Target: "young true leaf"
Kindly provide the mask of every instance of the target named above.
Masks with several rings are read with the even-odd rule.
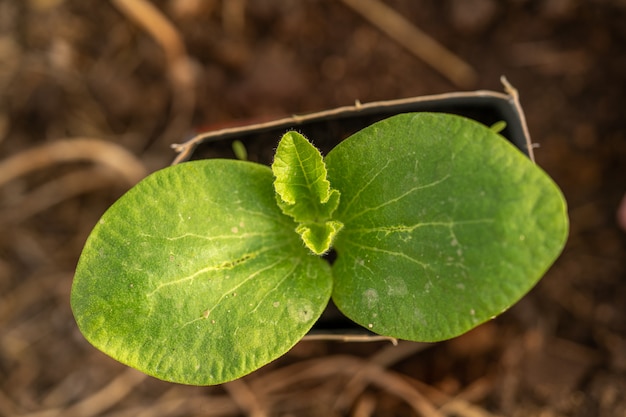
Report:
[[[300,235],[306,246],[314,253],[319,255],[328,251],[334,238],[342,227],[341,223],[331,218],[339,203],[339,192],[331,187],[326,177],[327,171],[321,154],[306,138],[294,131],[290,131],[283,136],[278,146],[272,168],[275,177],[274,186],[277,196],[277,203],[284,213],[292,217],[299,225],[296,230]]]
[[[329,250],[336,235],[342,229],[343,225],[340,221],[329,220],[324,222],[312,222],[300,224],[296,229],[296,231],[302,238],[307,247],[315,254],[320,255],[325,253]]]
[[[398,115],[375,124],[357,133],[340,144],[326,156],[329,182],[341,192],[341,203],[334,217],[345,225],[334,243],[338,256],[333,266],[334,283],[333,300],[341,311],[356,322],[377,333],[409,340],[434,341],[454,337],[501,313],[531,289],[561,252],[567,236],[568,226],[565,201],[559,189],[545,173],[504,139],[489,128],[467,119],[451,115],[421,113]]]
[[[164,380],[197,385],[215,384],[235,379],[260,367],[285,353],[312,327],[329,300],[332,283],[329,265],[324,260],[309,254],[294,231],[296,224],[277,207],[274,196],[272,171],[268,167],[248,162],[221,160],[208,160],[181,164],[157,172],[142,181],[119,200],[106,212],[88,239],[77,268],[72,290],[72,307],[81,331],[92,344],[119,361]]]

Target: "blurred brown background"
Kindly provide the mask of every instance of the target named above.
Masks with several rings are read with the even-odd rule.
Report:
[[[380,1],[316,0],[179,0],[157,1],[1,0],[0,5],[0,416],[413,416],[626,416],[626,237],[616,221],[619,203],[626,190],[626,117],[623,98],[626,90],[626,3],[622,0],[388,0],[383,3],[404,18],[410,30],[392,38],[401,24],[375,8]],[[263,119],[370,101],[473,89],[502,90],[499,75],[505,75],[519,91],[536,149],[537,162],[562,186],[570,205],[571,236],[564,254],[537,287],[506,314],[457,339],[434,345],[344,344],[328,342],[303,342],[285,357],[242,380],[219,387],[188,387],[160,382],[123,367],[92,348],[77,331],[68,303],[73,270],[87,235],[105,208],[146,173],[168,165],[175,155],[168,145],[183,141],[199,129],[215,128],[234,121]],[[461,61],[449,63],[441,51],[423,52],[425,41],[412,38],[417,28]]]

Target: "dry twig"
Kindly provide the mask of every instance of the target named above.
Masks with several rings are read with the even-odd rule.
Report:
[[[75,139],[61,140],[40,146],[20,153],[0,162],[0,187],[15,179],[32,172],[62,163],[82,161],[91,162],[107,167],[119,174],[129,185],[133,185],[146,175],[146,168],[135,156],[122,147],[113,143],[95,139],[77,138]]]
[[[109,186],[122,180],[126,186],[133,186],[146,175],[147,171],[142,162],[132,154],[122,147],[113,143],[94,139],[73,139],[53,142],[17,154],[0,163],[0,187],[12,181],[36,171],[71,162],[90,162],[96,165],[62,175],[43,184],[25,194],[12,198],[0,213],[0,224],[16,224],[59,203],[79,195]]]
[[[430,344],[407,342],[400,342],[397,346],[389,347],[383,349],[371,357],[369,362],[377,365],[381,367],[389,367],[401,361],[430,346]],[[340,396],[339,395],[334,406],[337,409],[346,408],[349,404],[353,403],[358,396],[364,391],[367,386],[367,381],[362,378],[361,372],[357,372],[345,385]]]
[[[413,24],[393,9],[378,0],[340,0],[345,4],[361,15],[372,24],[388,35],[392,39],[443,75],[460,88],[471,88],[476,82],[477,76],[475,71],[471,66]]]
[[[35,413],[21,416],[24,417],[55,417],[59,416],[68,417],[87,417],[99,415],[102,412],[114,406],[123,398],[131,392],[133,388],[145,379],[146,375],[129,368],[121,373],[107,385],[95,393],[76,404],[64,409],[51,409]]]
[[[241,379],[235,380],[225,384],[223,386],[237,405],[250,417],[265,417],[269,415],[261,404],[255,393],[249,388],[248,384]]]
[[[112,2],[119,11],[149,34],[162,48],[167,59],[169,77],[172,88],[172,106],[170,120],[161,137],[162,141],[169,142],[175,137],[183,135],[190,127],[191,119],[195,103],[196,70],[194,62],[188,57],[182,36],[165,15],[151,3],[145,0],[112,0]]]
[[[10,224],[15,225],[64,201],[69,200],[77,196],[108,187],[117,182],[117,179],[108,172],[103,170],[98,167],[91,167],[74,172],[71,172],[58,177],[40,186],[24,195],[12,201],[10,206],[0,211],[0,225],[5,224]]]
[[[306,381],[327,381],[339,376],[351,376],[358,375],[368,385],[372,385],[401,399],[409,405],[418,415],[428,417],[444,417],[441,413],[419,392],[400,375],[375,364],[349,356],[339,355],[321,359],[317,359],[291,365],[262,376],[250,383],[251,388],[260,395],[270,397],[274,392],[284,389],[290,389]]]

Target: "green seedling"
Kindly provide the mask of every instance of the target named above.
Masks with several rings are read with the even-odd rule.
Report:
[[[234,140],[232,144],[232,148],[236,158],[239,160],[243,160],[243,161],[247,160],[247,150],[242,142],[238,140]]]
[[[507,125],[505,121],[499,121],[490,126],[490,129],[497,133],[501,133],[506,127],[506,125]]]
[[[453,338],[502,313],[529,291],[561,253],[568,231],[566,204],[560,191],[547,174],[492,129],[465,118],[445,114],[411,113],[398,115],[371,125],[340,143],[323,158],[319,151],[300,134],[288,131],[280,141],[272,167],[246,161],[217,159],[187,162],[155,172],[126,193],[102,217],[85,243],[73,283],[71,305],[79,327],[89,342],[117,360],[163,380],[206,386],[236,379],[285,354],[312,328],[331,298],[343,314],[370,332],[395,338],[431,342]],[[331,265],[322,255],[333,249],[337,258]]]

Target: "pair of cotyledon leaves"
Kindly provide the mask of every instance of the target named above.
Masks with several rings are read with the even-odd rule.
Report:
[[[468,119],[445,114],[415,113],[395,116],[368,127],[337,145],[325,158],[297,132],[286,133],[279,145],[272,168],[251,162],[218,159],[189,162],[167,168],[148,176],[117,201],[103,216],[90,235],[77,266],[70,302],[80,330],[93,345],[121,362],[164,380],[197,385],[217,384],[241,377],[284,354],[310,330],[331,298],[346,316],[375,333],[408,340],[437,341],[457,336],[503,312],[531,289],[559,255],[567,237],[568,225],[565,202],[556,184],[537,166],[493,130]],[[333,247],[338,255],[331,267],[320,255]]]

